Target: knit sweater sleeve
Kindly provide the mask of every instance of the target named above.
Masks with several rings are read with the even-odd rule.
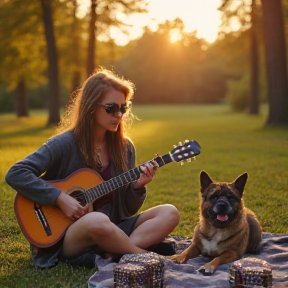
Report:
[[[76,159],[76,149],[73,144],[71,134],[60,135],[50,139],[37,150],[29,155],[24,159],[13,165],[8,171],[5,178],[6,182],[17,192],[34,202],[44,205],[49,205],[54,206],[57,198],[61,192],[59,189],[49,184],[46,180],[54,180],[63,179],[66,177],[72,172],[79,168],[81,168],[73,163],[79,163],[79,159]]]
[[[45,144],[33,153],[29,155],[23,160],[18,162],[10,168],[5,178],[6,182],[17,192],[21,194],[32,201],[43,205],[54,205],[55,202],[61,191],[53,186],[49,184],[40,177],[48,169],[51,164],[52,158],[52,154],[48,146]]]

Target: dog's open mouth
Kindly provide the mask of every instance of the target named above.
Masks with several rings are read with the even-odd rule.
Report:
[[[217,216],[217,220],[223,222],[227,221],[229,218],[227,214],[223,215],[218,214]]]

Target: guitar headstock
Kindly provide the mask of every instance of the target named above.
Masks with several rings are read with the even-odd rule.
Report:
[[[201,148],[199,144],[196,140],[191,141],[187,140],[185,140],[183,145],[180,141],[177,146],[175,145],[174,144],[173,149],[170,153],[174,161],[179,162],[185,160],[187,160],[187,162],[191,162],[191,159],[200,154],[200,150]],[[183,162],[180,163],[183,164]]]

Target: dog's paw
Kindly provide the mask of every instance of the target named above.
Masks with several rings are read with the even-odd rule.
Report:
[[[200,267],[197,271],[203,275],[206,276],[212,275],[213,274],[215,270],[213,266],[211,265],[209,265],[209,263],[206,264]]]
[[[176,254],[178,255],[166,256],[164,257],[167,259],[169,259],[176,263],[181,264],[185,263],[186,262],[186,258],[185,256],[181,254]]]

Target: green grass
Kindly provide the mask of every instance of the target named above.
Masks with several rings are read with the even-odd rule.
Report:
[[[236,177],[244,172],[248,172],[249,176],[244,195],[245,204],[256,213],[265,231],[275,233],[287,233],[288,229],[288,130],[282,129],[263,128],[267,114],[267,107],[262,107],[260,116],[253,116],[231,113],[227,106],[166,106],[134,106],[134,112],[142,121],[135,121],[129,134],[136,144],[138,165],[153,158],[157,152],[162,156],[172,150],[172,146],[186,139],[198,141],[202,148],[201,153],[193,163],[186,163],[182,166],[174,162],[159,169],[153,181],[148,186],[148,197],[144,205],[143,210],[161,203],[172,203],[178,208],[181,214],[181,220],[173,235],[191,236],[194,226],[198,220],[199,210],[198,206],[199,174],[201,170],[207,171],[213,179],[221,181],[233,181]],[[53,128],[45,128],[47,115],[38,112],[31,114],[31,118],[17,119],[12,115],[4,115],[0,116],[0,217],[0,288],[13,287],[86,287],[87,279],[96,271],[92,269],[73,269],[63,263],[54,268],[42,271],[33,267],[28,243],[22,234],[15,219],[13,208],[13,203],[15,192],[5,183],[4,178],[7,171],[14,163],[36,149],[54,133]]]

